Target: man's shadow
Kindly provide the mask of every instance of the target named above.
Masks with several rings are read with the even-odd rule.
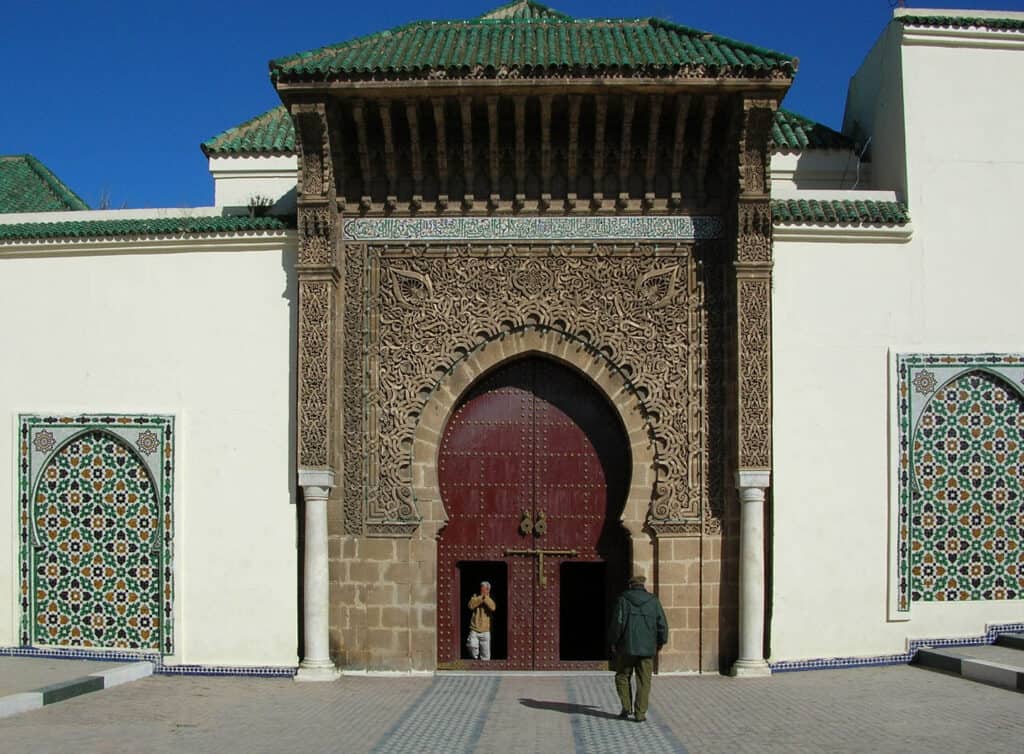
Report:
[[[525,698],[520,698],[519,701],[522,705],[530,708],[547,710],[559,712],[566,714],[574,714],[590,716],[609,719],[617,719],[619,715],[598,709],[593,705],[585,705],[563,702],[548,701]]]

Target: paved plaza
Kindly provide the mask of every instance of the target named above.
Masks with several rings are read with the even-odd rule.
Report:
[[[723,677],[656,677],[647,723],[616,720],[618,705],[610,675],[533,676],[440,675],[436,677],[345,677],[333,684],[299,684],[286,679],[192,676],[155,676],[0,720],[0,748],[7,754],[18,752],[380,752],[504,753],[509,752],[790,752],[1017,752],[1024,740],[1024,695],[916,667],[891,667],[778,674],[768,679],[737,680]]]

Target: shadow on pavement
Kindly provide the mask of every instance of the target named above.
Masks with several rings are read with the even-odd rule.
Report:
[[[525,698],[520,698],[519,702],[524,706],[536,709],[540,709],[561,712],[565,714],[575,714],[610,719],[617,719],[619,715],[598,709],[592,705],[586,705],[564,702],[548,701]]]

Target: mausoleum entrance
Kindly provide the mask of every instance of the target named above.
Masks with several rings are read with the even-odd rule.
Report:
[[[450,518],[438,541],[438,667],[483,667],[525,670],[534,669],[598,668],[606,664],[603,631],[614,596],[624,583],[629,566],[628,535],[619,522],[630,480],[630,452],[621,421],[603,396],[583,376],[549,359],[526,357],[498,367],[471,387],[459,402],[442,435],[438,463],[441,494]],[[489,581],[498,607],[492,622],[492,657],[489,663],[471,661],[464,645],[469,623],[467,604],[483,579]]]

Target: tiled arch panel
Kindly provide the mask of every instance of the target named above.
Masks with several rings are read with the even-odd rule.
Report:
[[[174,451],[172,417],[99,415],[55,416],[21,415],[19,425],[19,485],[21,644],[37,645],[173,652],[173,481]]]
[[[906,614],[914,602],[954,602],[974,600],[1008,600],[1024,598],[1024,366],[1024,356],[1016,354],[918,354],[897,357],[899,440],[899,502],[895,524],[896,610]]]

